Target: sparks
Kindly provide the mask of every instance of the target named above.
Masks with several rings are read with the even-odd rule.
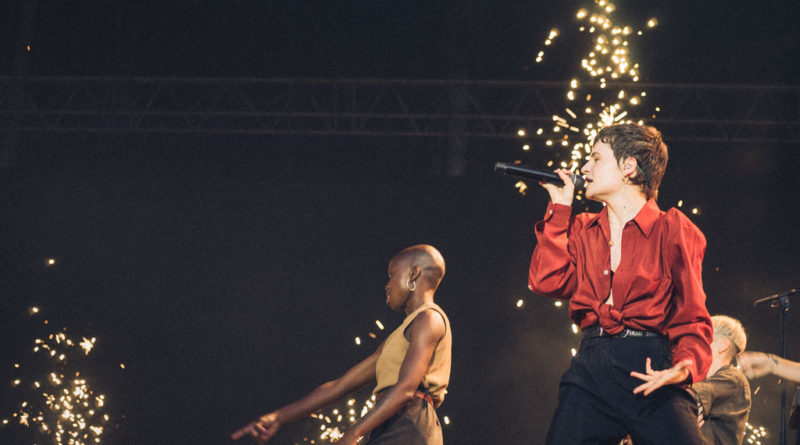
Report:
[[[44,442],[50,442],[59,445],[85,445],[89,443],[100,443],[105,427],[102,425],[109,421],[108,414],[102,412],[106,396],[96,393],[90,386],[89,380],[82,375],[86,372],[82,367],[96,340],[83,337],[81,342],[74,341],[64,328],[45,337],[34,339],[33,355],[31,359],[34,363],[14,363],[14,370],[39,370],[41,378],[14,378],[12,385],[21,385],[25,380],[31,383],[19,388],[26,388],[30,393],[15,393],[27,399],[13,403],[18,407],[12,416],[21,425],[28,428]],[[38,307],[36,311],[30,310],[31,314],[39,312]]]
[[[573,77],[569,83],[569,88],[562,96],[567,103],[578,102],[576,106],[566,107],[569,119],[554,116],[555,126],[550,130],[552,134],[548,138],[540,128],[536,136],[546,136],[545,145],[549,147],[558,144],[562,147],[571,148],[570,161],[561,165],[575,172],[586,157],[583,152],[585,145],[589,145],[600,128],[611,124],[632,122],[623,106],[639,106],[646,95],[645,91],[633,91],[613,88],[616,82],[638,82],[640,77],[639,64],[633,57],[631,47],[634,37],[633,25],[615,23],[613,16],[617,9],[616,5],[606,0],[595,0],[592,8],[580,8],[575,14],[578,33],[588,31],[591,44],[588,51],[579,59],[578,69],[584,76]],[[546,37],[545,46],[552,44],[552,40],[561,33],[555,26]],[[584,136],[584,143],[578,144],[569,138],[565,131]],[[656,18],[650,18],[646,23],[648,29],[658,24]],[[569,108],[585,111],[580,117]],[[540,51],[536,62],[542,62],[544,51]],[[578,88],[594,90],[578,92]],[[530,150],[524,144],[523,151]]]

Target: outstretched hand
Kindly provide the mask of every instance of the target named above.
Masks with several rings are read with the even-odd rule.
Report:
[[[277,414],[273,412],[264,415],[231,434],[231,439],[236,440],[249,435],[259,444],[264,444],[277,433],[281,425],[277,418]]]
[[[645,382],[634,389],[632,393],[636,394],[643,393],[644,396],[648,396],[653,392],[663,386],[673,384],[680,384],[684,382],[689,378],[690,374],[688,367],[694,363],[690,360],[684,360],[675,365],[670,368],[662,370],[653,370],[651,366],[651,360],[648,356],[646,360],[646,373],[644,374],[635,371],[631,371],[630,376],[645,381]]]

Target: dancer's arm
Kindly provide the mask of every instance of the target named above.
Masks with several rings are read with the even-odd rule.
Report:
[[[746,351],[738,355],[738,362],[746,376],[750,379],[764,376],[770,374],[796,382],[800,382],[800,363],[784,359],[773,354],[769,354],[762,352],[750,351]]]
[[[376,362],[382,348],[382,344],[373,354],[350,369],[338,379],[322,384],[304,397],[275,411],[265,414],[231,434],[231,439],[236,440],[247,435],[252,436],[258,443],[263,444],[276,434],[281,425],[300,419],[321,408],[337,400],[347,394],[365,385],[376,381]]]

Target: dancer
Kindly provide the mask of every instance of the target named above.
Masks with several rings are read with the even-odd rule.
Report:
[[[304,397],[275,411],[263,415],[230,435],[234,440],[250,435],[260,444],[265,443],[277,433],[281,425],[300,419],[365,385],[375,384],[376,406],[347,430],[338,443],[353,445],[362,437],[371,432],[367,445],[442,445],[441,427],[435,410],[443,401],[449,380],[451,363],[451,332],[449,320],[441,308],[434,303],[434,294],[445,273],[445,262],[438,250],[429,245],[416,245],[400,251],[389,263],[386,290],[386,304],[396,311],[405,311],[406,317],[373,354],[353,367],[339,378],[321,385]]]
[[[537,245],[532,256],[529,273],[529,287],[533,292],[560,299],[570,299],[570,317],[584,332],[580,350],[561,379],[558,406],[548,433],[547,444],[617,444],[629,433],[636,444],[702,444],[693,398],[680,386],[703,380],[711,363],[712,328],[702,285],[701,265],[706,243],[704,235],[684,214],[673,208],[662,212],[654,201],[667,164],[667,148],[656,129],[646,125],[620,124],[602,128],[596,136],[589,159],[581,170],[586,180],[586,197],[606,204],[601,213],[570,214],[575,189],[566,169],[555,170],[565,185],[541,184],[551,196],[544,219],[535,226]]]
[[[697,398],[699,415],[702,424],[701,431],[708,445],[741,445],[746,431],[746,426],[751,406],[751,398],[749,382],[743,373],[732,364],[738,352],[742,352],[746,349],[747,338],[741,323],[736,319],[722,315],[711,316],[714,339],[711,344],[712,360],[708,378],[693,385],[690,390]]]

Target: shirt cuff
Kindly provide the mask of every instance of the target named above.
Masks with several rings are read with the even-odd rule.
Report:
[[[568,224],[571,216],[572,210],[571,206],[560,204],[556,204],[549,202],[543,221],[549,223],[553,223],[559,225],[563,224],[564,225]]]

